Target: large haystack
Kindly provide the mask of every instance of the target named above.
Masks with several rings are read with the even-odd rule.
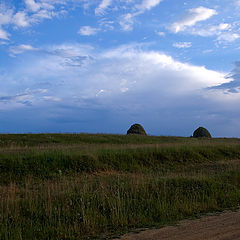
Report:
[[[193,137],[198,138],[204,137],[211,138],[211,135],[207,129],[202,127],[200,127],[194,131],[193,136]]]
[[[143,135],[147,135],[143,127],[139,124],[133,124],[129,129],[127,132],[127,134],[136,134]]]

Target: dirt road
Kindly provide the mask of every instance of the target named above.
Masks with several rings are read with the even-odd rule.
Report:
[[[160,229],[147,230],[136,234],[133,233],[127,234],[121,237],[120,240],[240,240],[240,211],[236,212],[225,212],[219,215],[202,217],[201,219],[193,220],[185,220],[180,222],[178,226],[170,226],[164,227]]]

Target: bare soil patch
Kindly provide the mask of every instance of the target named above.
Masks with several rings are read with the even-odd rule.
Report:
[[[160,229],[156,229],[148,230],[141,232],[137,234],[131,233],[125,235],[120,238],[120,240],[240,240],[240,211],[234,212],[227,211],[221,214],[217,215],[206,216],[199,219],[193,220],[184,220],[180,222],[177,226],[167,226]]]

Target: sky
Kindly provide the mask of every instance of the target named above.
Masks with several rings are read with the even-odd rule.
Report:
[[[182,136],[191,136],[194,130],[200,126],[206,127],[214,137],[240,137],[240,0],[65,0],[0,0],[0,133],[30,133],[47,132],[102,133],[125,134],[131,124],[140,123],[149,135]]]

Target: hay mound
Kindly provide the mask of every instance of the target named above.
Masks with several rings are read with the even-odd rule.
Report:
[[[193,136],[193,137],[198,138],[204,137],[211,138],[211,135],[207,129],[202,127],[200,127],[194,131]]]
[[[129,129],[127,132],[128,136],[130,134],[132,134],[147,135],[143,127],[139,124],[133,124]]]

